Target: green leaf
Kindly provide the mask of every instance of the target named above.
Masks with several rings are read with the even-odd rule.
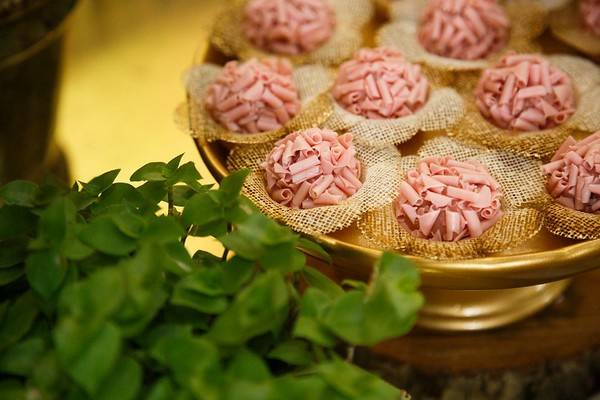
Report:
[[[344,294],[343,289],[328,277],[316,269],[312,267],[306,267],[302,272],[304,278],[309,285],[317,289],[328,296],[333,299],[340,296]]]
[[[400,336],[408,332],[416,321],[418,311],[423,303],[423,297],[418,291],[419,280],[418,273],[413,264],[404,258],[394,253],[385,253],[374,267],[379,271],[377,280],[372,283],[374,289],[366,297],[363,291],[355,290],[348,292],[334,301],[324,314],[322,320],[330,330],[347,342],[357,345],[373,345],[384,340]]]
[[[71,316],[79,320],[103,321],[119,309],[125,296],[125,285],[123,272],[116,268],[104,268],[98,270],[90,275],[86,279],[66,287],[61,293],[59,300],[59,313],[63,316]]]
[[[202,227],[215,222],[224,220],[224,210],[218,199],[215,192],[203,192],[195,195],[188,201],[183,212],[183,220],[186,225],[196,225]]]
[[[142,384],[142,368],[136,361],[129,357],[122,357],[116,364],[114,368],[103,382],[94,399],[99,400],[112,400],[116,399],[123,400],[132,400],[137,398]]]
[[[327,396],[326,389],[326,383],[318,377],[314,376],[305,376],[297,378],[287,375],[274,380],[274,391],[275,393],[271,400],[281,399],[292,400],[331,400],[331,397]]]
[[[20,180],[16,180],[7,184],[0,189],[0,198],[8,205],[13,205],[25,207],[34,207],[36,198],[39,191],[38,185],[32,182]]]
[[[169,169],[165,163],[161,162],[152,162],[143,166],[134,172],[132,176],[130,177],[130,181],[136,182],[137,181],[165,181],[168,173]]]
[[[6,206],[0,207],[0,240],[3,240],[11,238],[16,238],[27,235],[34,232],[37,218],[29,209],[18,206],[4,205]]]
[[[165,250],[163,260],[164,269],[170,272],[180,276],[191,272],[194,267],[194,263],[187,250],[183,244],[179,242],[171,242],[163,245]]]
[[[131,238],[136,239],[140,237],[145,230],[147,225],[146,220],[142,217],[130,211],[123,210],[123,211],[115,213],[111,213],[110,217],[120,232]]]
[[[145,398],[148,400],[171,400],[175,398],[174,394],[175,390],[173,384],[169,378],[163,378],[154,383],[148,394]]]
[[[213,296],[205,295],[201,293],[180,287],[176,286],[171,299],[171,303],[179,306],[188,307],[201,312],[209,314],[219,314],[226,310],[229,302],[225,296]]]
[[[235,203],[240,195],[244,182],[251,171],[248,169],[242,169],[231,174],[224,178],[221,182],[219,191],[225,204],[228,205]]]
[[[322,317],[331,300],[329,296],[323,292],[310,286],[305,292],[301,300],[299,312],[296,322],[293,329],[293,336],[299,338],[303,338],[324,347],[333,347],[338,342],[331,331],[322,321]]]
[[[295,248],[294,242],[284,243],[272,246],[270,246],[266,252],[260,257],[259,261],[265,269],[274,269],[285,273],[290,272],[295,272],[300,270],[306,265],[306,258],[304,254]]]
[[[38,360],[44,353],[46,345],[43,339],[39,338],[32,338],[30,339],[19,342],[0,354],[0,372],[13,375],[28,376]]]
[[[110,323],[104,323],[97,329],[92,331],[70,318],[60,322],[54,334],[54,340],[62,366],[66,369],[72,379],[84,388],[89,395],[96,395],[104,379],[108,377],[115,366],[121,352],[121,336],[117,327]]]
[[[403,397],[402,392],[383,380],[351,364],[338,360],[321,364],[316,367],[316,374],[320,377],[336,392],[344,398],[366,400],[397,400]]]
[[[176,171],[178,168],[180,164],[184,154],[182,153],[175,157],[167,163],[167,169],[171,172]]]
[[[230,362],[227,371],[227,373],[232,381],[242,380],[244,381],[261,382],[271,378],[271,374],[263,359],[253,352],[245,348],[240,348],[235,354]]]
[[[225,345],[241,345],[251,338],[275,329],[282,316],[287,316],[288,308],[288,293],[282,275],[272,270],[258,277],[238,294],[229,308],[218,317],[212,326],[209,335],[215,342]]]
[[[330,255],[324,250],[322,246],[312,241],[302,237],[300,237],[298,243],[298,247],[302,250],[308,253],[308,254],[326,262],[332,264],[333,261]]]
[[[67,267],[62,261],[59,253],[56,250],[50,249],[33,253],[27,258],[26,265],[27,278],[33,290],[45,299],[49,299],[61,285],[66,275]]]
[[[96,219],[81,230],[80,237],[84,243],[101,252],[116,256],[124,256],[132,252],[136,247],[136,241],[132,238],[122,233],[111,218],[107,217],[101,217]]]
[[[86,183],[82,183],[83,189],[86,192],[94,196],[98,196],[99,195],[110,187],[120,172],[119,168],[114,170],[109,171],[97,177],[93,178],[90,182]]]
[[[151,219],[147,227],[140,238],[141,241],[145,241],[157,243],[166,243],[179,242],[180,238],[185,234],[184,230],[176,218],[172,216],[159,216]]]
[[[47,243],[51,246],[56,247],[61,246],[65,239],[70,225],[74,223],[76,219],[76,215],[77,211],[75,205],[68,199],[64,197],[58,197],[40,214],[39,227],[39,236]]]
[[[25,269],[21,266],[14,266],[16,267],[0,269],[0,286],[7,285],[17,280],[25,274]]]
[[[198,192],[187,185],[177,185],[173,187],[173,202],[175,206],[182,207],[186,205],[188,200],[194,196]]]
[[[20,381],[14,380],[4,380],[0,381],[0,400],[26,400],[26,392],[23,386]]]
[[[299,340],[288,340],[277,345],[274,349],[269,352],[268,357],[272,359],[276,359],[291,365],[304,366],[311,364],[313,361],[309,346],[307,342]]]
[[[24,263],[27,253],[28,240],[24,238],[18,238],[16,239],[12,239],[0,242],[0,269],[12,267],[19,264]]]
[[[38,310],[31,292],[26,292],[9,305],[0,325],[0,351],[2,351],[20,340],[30,329],[35,319],[38,314]]]
[[[245,284],[249,281],[253,273],[254,263],[237,256],[235,256],[222,265],[223,277],[223,289],[225,294],[232,295],[239,291],[242,287]]]
[[[176,335],[163,337],[152,350],[153,356],[172,371],[174,378],[178,384],[187,389],[197,397],[202,399],[219,400],[219,387],[221,383],[222,373],[219,354],[217,348],[207,339]]]
[[[158,209],[157,204],[163,200],[167,194],[167,187],[163,181],[152,181],[142,184],[137,190],[147,203],[146,208],[151,208],[148,206],[152,205],[155,210]]]
[[[103,192],[96,203],[91,206],[92,215],[98,215],[115,206],[119,206],[122,208],[127,207],[133,210],[151,208],[153,212],[157,207],[156,203],[163,197],[159,197],[156,201],[151,201],[147,200],[142,193],[142,187],[147,185],[143,185],[139,190],[127,183],[115,183]],[[163,186],[159,183],[161,187]]]
[[[191,187],[198,191],[202,190],[202,185],[198,182],[201,178],[200,174],[197,170],[193,162],[188,162],[178,168],[172,173],[171,173],[166,182],[169,187],[178,183],[185,183]]]

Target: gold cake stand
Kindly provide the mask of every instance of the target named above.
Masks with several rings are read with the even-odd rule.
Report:
[[[405,255],[417,264],[421,274],[422,288],[426,301],[416,325],[424,328],[442,331],[476,331],[500,327],[533,315],[559,298],[568,286],[573,276],[600,267],[600,240],[590,241],[576,241],[557,237],[543,230],[532,239],[526,241],[512,250],[489,257],[456,261],[443,261]],[[315,254],[311,254],[314,265],[339,281],[349,278],[366,280],[370,275],[372,266],[382,254],[382,250],[365,247],[360,244],[360,233],[354,226],[332,234],[313,236],[313,240],[323,246],[332,256],[334,265],[328,266]],[[218,181],[227,175],[226,160],[229,151],[228,147],[218,141],[209,143],[196,139],[197,148],[208,169]],[[403,155],[414,154],[423,141],[441,134],[440,132],[421,133],[400,148]],[[227,60],[212,47],[206,46],[194,59],[200,63],[206,61],[221,64]],[[365,30],[365,45],[371,45],[376,23]],[[541,40],[546,51],[554,52],[557,44],[546,38]],[[385,11],[380,8],[377,19],[380,24],[385,17]]]

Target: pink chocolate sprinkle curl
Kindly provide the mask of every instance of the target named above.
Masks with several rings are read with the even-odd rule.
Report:
[[[374,49],[362,49],[355,53],[353,59],[344,63],[340,66],[336,82],[332,90],[333,96],[340,105],[350,112],[371,119],[400,118],[414,113],[424,105],[428,98],[429,86],[428,80],[421,72],[420,66],[412,64],[405,60],[401,53],[385,48],[378,48]]]
[[[210,87],[205,102],[206,107],[214,119],[230,131],[241,133],[258,133],[279,129],[299,112],[301,105],[298,93],[292,75],[292,66],[287,60],[271,58],[260,61],[253,59],[241,64],[235,61],[228,62],[223,69],[222,73]]]
[[[503,213],[500,207],[502,191],[498,183],[488,172],[484,166],[474,161],[459,162],[448,156],[439,158],[431,157],[420,160],[417,168],[410,170],[401,185],[400,192],[394,204],[396,216],[400,224],[416,237],[438,241],[453,241],[478,237],[500,219]]]
[[[582,18],[584,25],[590,32],[596,36],[600,36],[600,0],[581,0],[580,5],[580,14]]]
[[[559,203],[567,207],[583,212],[600,214],[600,131],[599,131],[578,142],[570,136],[559,149],[553,158],[552,161],[542,166],[542,171],[548,176],[546,185],[548,193]]]
[[[552,128],[566,121],[575,111],[576,104],[575,97],[575,92],[571,79],[567,74],[551,65],[548,60],[539,55],[519,54],[509,54],[501,59],[497,65],[484,71],[475,91],[475,99],[478,109],[485,118],[500,128],[515,131],[534,131]]]
[[[313,51],[325,43],[331,36],[335,27],[335,14],[333,8],[323,0],[250,0],[245,9],[245,18],[243,24],[245,35],[250,42],[256,46],[271,53],[286,55],[297,55]]]
[[[326,205],[336,205],[350,197],[361,188],[361,164],[356,158],[356,151],[352,142],[351,134],[346,134],[339,136],[334,132],[326,129],[312,128],[307,130],[295,132],[278,141],[261,166],[264,174],[267,190],[272,199],[283,205],[294,208],[306,209]]]
[[[427,51],[437,55],[456,59],[471,60],[482,59],[501,50],[507,43],[510,31],[510,21],[502,7],[494,0],[430,0],[421,18],[421,23],[418,35],[419,41]]]

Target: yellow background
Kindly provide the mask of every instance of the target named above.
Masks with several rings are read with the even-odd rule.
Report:
[[[84,181],[110,169],[123,168],[119,180],[126,180],[136,168],[150,161],[167,161],[175,155],[185,153],[184,159],[194,161],[205,179],[213,181],[200,159],[191,138],[177,129],[173,119],[174,108],[185,98],[181,80],[182,72],[191,65],[194,54],[206,45],[212,23],[223,1],[207,0],[82,0],[73,17],[67,40],[65,64],[57,130],[58,142],[67,153],[72,177]],[[214,241],[202,239],[194,243],[218,252],[219,247]]]

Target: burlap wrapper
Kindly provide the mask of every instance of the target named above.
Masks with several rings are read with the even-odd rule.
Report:
[[[503,217],[479,237],[452,242],[442,242],[417,238],[401,226],[395,216],[393,202],[365,214],[358,223],[358,227],[371,246],[382,249],[398,250],[405,253],[435,259],[466,259],[480,257],[508,250],[536,235],[543,228],[544,214],[536,209],[542,204],[545,191],[544,182],[539,162],[506,152],[492,151],[479,147],[465,145],[446,137],[439,137],[426,142],[419,151],[418,155],[402,157],[400,164],[401,178],[403,179],[409,169],[415,168],[419,159],[430,156],[452,156],[458,160],[475,159],[487,167],[490,173],[501,185],[504,195],[502,206],[504,213]]]
[[[336,65],[351,57],[353,53],[361,47],[363,40],[363,28],[372,18],[374,14],[374,6],[370,0],[327,0],[335,11],[336,25],[333,33],[327,42],[317,49],[311,52],[299,55],[286,57],[295,64],[308,64],[319,63],[329,65]],[[213,45],[225,55],[238,58],[243,60],[253,58],[262,58],[267,56],[280,55],[268,53],[252,45],[246,38],[243,31],[244,9],[248,0],[233,0],[231,6],[217,18],[213,31],[211,40]]]
[[[462,60],[439,56],[429,52],[420,44],[417,36],[420,17],[428,0],[415,0],[413,1],[397,1],[391,5],[392,22],[383,26],[377,34],[376,41],[378,45],[392,48],[401,51],[410,61],[420,63],[437,73],[434,77],[438,83],[447,84],[452,82],[457,71],[464,74],[477,72],[490,66],[502,56],[506,51],[531,52],[539,51],[539,46],[532,41],[542,34],[545,28],[547,11],[537,2],[529,0],[516,0],[504,5],[511,22],[510,38],[504,50],[481,60]]]
[[[572,239],[585,240],[600,239],[600,214],[587,213],[571,209],[556,202],[549,196],[547,196],[547,202],[543,208],[545,215],[545,226],[548,231],[558,236]]]
[[[567,55],[555,55],[547,57],[554,66],[564,71],[571,77],[577,93],[577,108],[575,113],[564,123],[554,128],[530,132],[515,132],[502,129],[485,119],[476,106],[473,92],[479,78],[464,79],[459,81],[460,92],[465,96],[466,115],[460,122],[446,133],[466,142],[475,143],[489,148],[513,152],[526,156],[543,159],[549,159],[558,148],[573,131],[588,132],[594,132],[600,129],[600,68],[593,63],[584,59]]]
[[[265,182],[262,171],[259,166],[266,158],[273,147],[273,143],[248,146],[237,146],[230,154],[227,161],[228,170],[236,170],[242,168],[249,168],[253,171],[244,184],[243,193],[263,212],[269,217],[289,226],[295,231],[311,235],[330,233],[347,227],[357,220],[364,213],[392,201],[399,189],[400,179],[399,168],[400,154],[395,148],[377,149],[359,145],[355,145],[357,152],[357,158],[363,165],[362,187],[352,196],[338,205],[317,207],[310,209],[294,209],[280,204],[271,199],[265,188]]]
[[[551,31],[555,37],[572,47],[588,55],[596,57],[600,57],[600,38],[587,30],[584,25],[579,12],[579,1],[572,1],[559,10],[554,11],[550,16],[549,21]]]
[[[294,71],[294,79],[299,95],[302,106],[299,113],[280,129],[254,134],[231,132],[214,120],[205,106],[206,95],[209,88],[221,72],[222,68],[212,64],[202,64],[189,70],[184,77],[184,81],[188,94],[187,104],[179,108],[178,113],[179,124],[195,138],[209,142],[217,140],[238,144],[252,144],[269,142],[294,131],[320,125],[324,123],[330,115],[332,108],[326,92],[332,83],[332,76],[329,70],[322,66],[310,65],[297,67]]]
[[[531,3],[535,3],[547,11],[553,11],[562,8],[572,0],[530,0]],[[515,1],[513,0],[505,0],[500,2],[505,5],[509,5]],[[522,2],[520,4],[528,4],[522,0],[517,0]]]
[[[438,88],[432,86],[428,99],[424,106],[412,115],[400,118],[375,120],[354,114],[342,108],[331,95],[328,96],[333,111],[324,125],[332,130],[345,131],[352,133],[357,143],[375,147],[382,147],[404,143],[409,140],[420,131],[431,131],[448,129],[457,123],[466,114],[462,98],[453,88]]]

